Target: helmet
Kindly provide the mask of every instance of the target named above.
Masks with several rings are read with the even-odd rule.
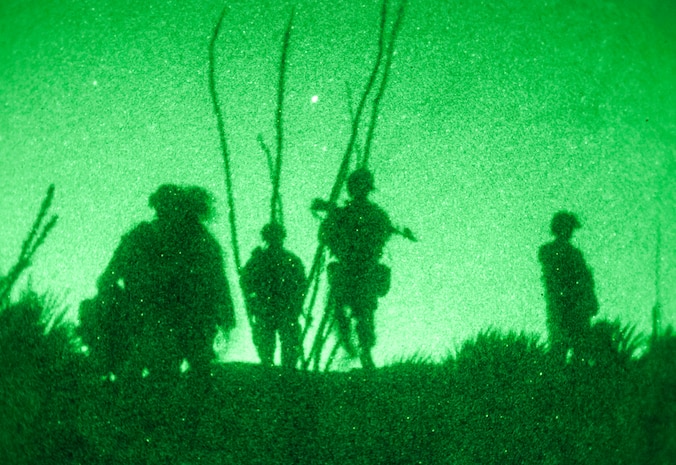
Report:
[[[263,240],[269,244],[276,242],[278,243],[283,241],[286,237],[286,233],[285,229],[281,224],[274,222],[266,224],[261,231],[261,236]]]
[[[192,185],[184,187],[186,208],[191,214],[196,215],[201,222],[209,221],[213,216],[213,206],[214,200],[212,195],[209,191],[199,186]]]
[[[350,174],[347,180],[347,187],[349,194],[353,197],[364,196],[374,189],[374,178],[371,172],[364,168],[359,168]]]
[[[575,215],[569,212],[565,211],[559,211],[552,217],[550,228],[552,233],[556,236],[564,236],[570,234],[573,230],[581,227],[580,223]]]
[[[174,217],[179,207],[177,200],[180,197],[181,189],[178,185],[172,184],[163,184],[152,194],[150,195],[148,203],[150,207],[154,209],[159,217]]]
[[[149,206],[157,212],[158,217],[176,220],[196,220],[200,222],[207,221],[212,217],[213,211],[212,207],[213,199],[210,193],[204,188],[197,186],[181,186],[174,184],[162,184],[149,198]]]

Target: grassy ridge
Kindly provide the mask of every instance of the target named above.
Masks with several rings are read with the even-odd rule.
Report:
[[[45,331],[54,316],[45,301],[30,294],[0,312],[0,347],[5,361],[0,378],[0,463],[59,463],[63,464],[134,463],[183,463],[450,464],[490,463],[549,464],[577,463],[604,464],[668,464],[676,458],[676,334],[668,333],[641,355],[631,357],[636,347],[630,333],[618,325],[603,322],[596,326],[594,359],[587,363],[553,367],[542,344],[524,334],[485,332],[464,344],[454,357],[437,364],[415,361],[398,363],[372,372],[326,373],[288,372],[244,364],[215,365],[210,384],[195,385],[188,374],[170,383],[148,382],[128,383],[103,381],[93,371],[87,356],[77,349],[72,329],[62,324]]]

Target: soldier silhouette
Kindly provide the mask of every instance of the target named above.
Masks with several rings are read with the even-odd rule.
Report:
[[[547,306],[547,323],[551,353],[554,359],[562,363],[566,363],[569,350],[573,349],[573,356],[579,360],[589,356],[588,349],[591,318],[598,313],[598,304],[594,291],[594,283],[592,275],[580,251],[570,243],[574,230],[580,227],[580,223],[572,213],[561,211],[552,216],[551,231],[555,238],[552,242],[546,243],[539,248],[538,257],[542,267],[542,276]]]
[[[281,361],[283,367],[294,368],[302,354],[301,347],[301,332],[298,320],[302,312],[306,282],[306,278],[303,263],[297,256],[285,249],[283,245],[286,233],[282,225],[274,222],[264,226],[260,234],[267,247],[257,247],[242,271],[241,282],[251,319],[253,340],[262,364],[266,366],[273,366],[276,347],[276,340],[278,332],[281,345]]]
[[[385,245],[393,233],[398,232],[392,224],[386,212],[368,199],[369,193],[374,190],[374,179],[371,171],[361,168],[351,173],[347,180],[347,188],[350,199],[343,207],[330,209],[320,200],[315,200],[313,210],[328,209],[328,214],[320,228],[319,236],[321,242],[326,245],[337,261],[328,265],[328,274],[330,287],[330,302],[333,307],[342,345],[351,355],[355,355],[355,351],[350,342],[351,326],[351,319],[356,320],[356,328],[359,344],[359,355],[362,366],[369,369],[374,367],[371,351],[375,344],[374,314],[378,304],[378,298],[387,294],[390,286],[390,268],[379,262]],[[407,229],[402,235],[415,240]]]
[[[183,359],[187,359],[192,374],[197,377],[208,376],[213,353],[213,341],[220,325],[226,333],[235,326],[234,309],[228,282],[225,275],[222,251],[218,243],[204,225],[212,215],[211,195],[201,187],[166,184],[161,186],[149,197],[149,206],[156,211],[156,218],[149,222],[142,222],[124,235],[111,260],[98,281],[100,307],[108,305],[106,328],[117,328],[116,335],[126,335],[127,341],[119,341],[118,345],[124,346],[127,359],[124,370],[132,377],[140,376],[141,370],[148,369],[150,376],[164,378],[178,374]]]

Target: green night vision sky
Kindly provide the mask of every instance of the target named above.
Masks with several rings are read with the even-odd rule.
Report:
[[[548,227],[552,213],[564,208],[576,212],[584,225],[575,238],[595,275],[601,317],[636,324],[641,331],[650,332],[650,311],[659,288],[666,324],[676,321],[676,47],[674,1],[586,0],[498,1],[410,0],[380,110],[370,161],[378,187],[372,198],[388,211],[395,225],[411,228],[421,241],[413,244],[395,236],[389,244],[383,260],[393,268],[393,288],[377,310],[376,364],[420,353],[441,356],[487,327],[545,334],[545,318],[537,247],[550,239]],[[122,234],[138,222],[153,217],[146,199],[162,182],[200,184],[216,194],[218,214],[210,227],[224,248],[240,324],[230,338],[226,359],[255,360],[232,259],[222,158],[208,88],[208,44],[222,1],[4,0],[0,6],[0,212],[0,272],[6,272],[14,262],[50,182],[57,184],[53,210],[61,219],[34,260],[30,273],[34,287],[61,295],[72,305],[95,294],[95,281],[110,258]],[[350,114],[363,90],[376,53],[380,2],[365,0],[236,1],[229,4],[217,46],[217,81],[231,152],[239,237],[243,261],[260,241],[258,232],[268,218],[270,188],[267,163],[256,139],[259,134],[274,148],[274,114],[282,34],[293,3],[296,13],[289,51],[284,114],[285,151],[281,184],[290,248],[310,267],[319,223],[308,210],[313,197],[327,197],[350,134]],[[656,254],[658,224],[661,228],[661,255]]]

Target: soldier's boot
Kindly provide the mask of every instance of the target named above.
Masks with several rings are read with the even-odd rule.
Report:
[[[375,365],[372,358],[370,349],[363,349],[361,352],[360,357],[361,363],[363,368],[367,370],[371,370],[375,369]]]

